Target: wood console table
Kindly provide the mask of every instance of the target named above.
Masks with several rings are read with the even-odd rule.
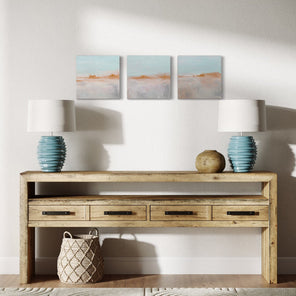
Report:
[[[57,173],[27,172],[21,173],[20,228],[20,283],[29,283],[34,274],[35,256],[34,244],[35,240],[35,227],[258,227],[262,228],[262,274],[268,283],[277,283],[277,174],[269,172],[235,173],[201,174],[194,172],[114,172],[110,171],[94,172],[73,171]],[[35,191],[35,184],[40,182],[60,183],[87,182],[105,183],[110,182],[118,183],[125,182],[135,183],[146,182],[180,182],[245,183],[262,183],[261,195],[148,195],[99,195],[69,196],[45,196],[37,195]]]

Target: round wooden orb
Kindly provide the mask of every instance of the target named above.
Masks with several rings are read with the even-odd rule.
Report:
[[[225,159],[223,155],[215,150],[205,150],[196,157],[196,160],[195,165],[199,173],[220,173],[224,170],[225,166]]]

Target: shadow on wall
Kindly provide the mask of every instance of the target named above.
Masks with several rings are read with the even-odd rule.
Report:
[[[123,274],[127,272],[135,274],[160,273],[160,268],[154,264],[151,270],[149,270],[149,264],[145,264],[145,267],[140,261],[134,260],[130,260],[126,261],[126,257],[127,258],[148,257],[156,258],[156,253],[154,245],[145,242],[137,241],[136,234],[131,234],[133,237],[133,239],[126,239],[122,238],[122,233],[119,238],[108,238],[104,239],[102,246],[102,254],[105,259],[105,274],[113,274],[111,273],[119,274]],[[121,260],[123,257],[125,260]],[[134,263],[131,265],[131,261]]]
[[[267,106],[267,130],[261,144],[262,146],[262,152],[260,156],[265,168],[269,170],[278,173],[278,227],[279,257],[296,257],[296,236],[291,234],[295,233],[296,215],[295,216],[296,203],[296,168],[295,164],[296,142],[296,110],[286,108],[271,106]],[[281,267],[279,264],[279,270]]]
[[[267,118],[267,130],[274,131],[292,130],[296,130],[296,110],[294,109],[280,107],[274,106],[266,106]]]
[[[122,116],[121,113],[116,111],[99,107],[86,108],[77,106],[76,111],[76,118],[77,124],[76,143],[72,143],[75,145],[76,149],[75,153],[76,159],[75,159],[78,170],[107,170],[109,167],[110,161],[108,153],[103,145],[106,144],[123,144]]]
[[[238,3],[232,0],[227,0],[223,1],[217,0],[210,0],[206,1],[200,0],[187,0],[185,6],[183,1],[175,0],[167,0],[163,1],[155,0],[146,1],[130,0],[123,1],[111,0],[107,1],[103,0],[97,0],[95,1],[84,1],[80,10],[82,12],[91,11],[95,11],[95,8],[110,10],[110,11],[124,13],[130,15],[130,18],[142,16],[143,18],[159,19],[176,24],[182,25],[182,23],[190,24],[201,29],[211,30],[236,34],[249,36],[261,39],[268,39],[289,44],[295,44],[295,35],[294,30],[287,30],[282,28],[292,28],[296,26],[296,20],[294,14],[296,7],[295,1],[288,1],[285,6],[281,2],[268,0],[258,1],[254,5],[247,1]],[[268,31],[268,38],[266,33]]]

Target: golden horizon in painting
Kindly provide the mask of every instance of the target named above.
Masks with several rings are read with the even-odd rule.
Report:
[[[170,98],[170,56],[128,56],[127,63],[127,97],[130,99],[166,99]]]
[[[115,99],[120,97],[120,79],[119,60],[119,56],[77,56],[76,61],[77,70],[76,83],[77,99]]]
[[[221,64],[222,58],[219,56],[178,56],[178,99],[218,99],[222,98],[222,77],[221,73],[222,63]]]

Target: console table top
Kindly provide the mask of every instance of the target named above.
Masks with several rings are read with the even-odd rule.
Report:
[[[50,173],[38,171],[27,171],[20,174],[29,182],[105,182],[269,182],[271,179],[276,178],[276,173],[270,172],[257,171],[246,173],[222,172],[224,173],[199,173],[196,171],[65,171],[54,173]]]

